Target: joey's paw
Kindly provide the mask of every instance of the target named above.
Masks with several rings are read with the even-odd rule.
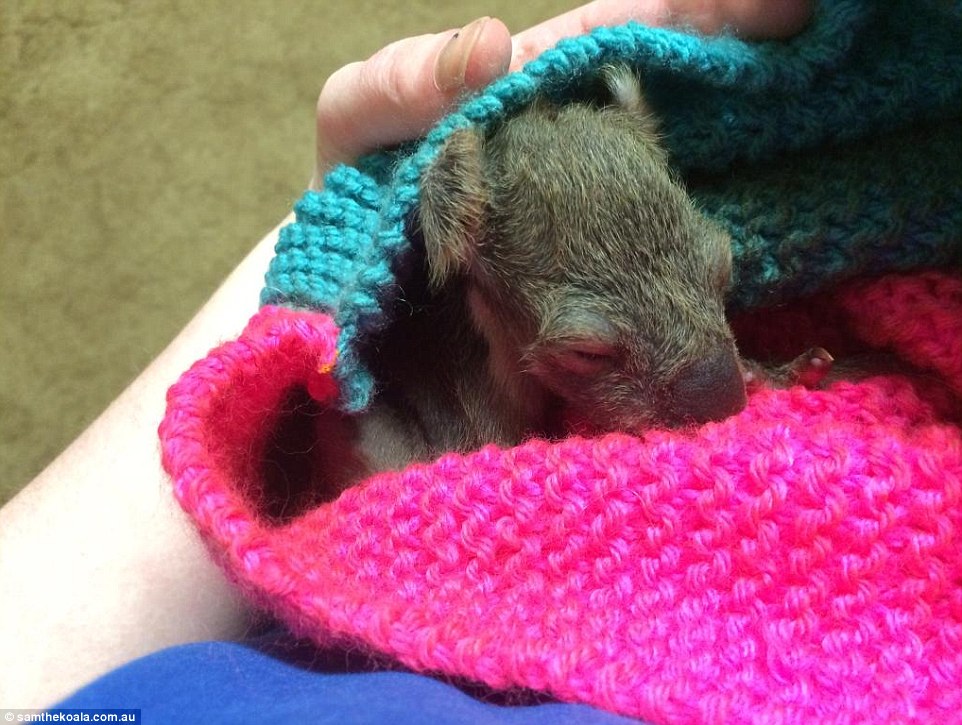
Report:
[[[778,366],[768,365],[746,360],[742,361],[744,379],[747,389],[752,390],[760,387],[785,388],[800,385],[809,388],[817,388],[833,369],[834,357],[820,346],[810,349],[786,364]]]
[[[796,358],[785,366],[785,373],[788,385],[802,385],[808,388],[815,388],[828,376],[832,369],[834,361],[833,356],[820,346],[810,349]]]

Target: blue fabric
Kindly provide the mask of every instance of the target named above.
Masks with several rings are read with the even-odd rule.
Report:
[[[357,672],[376,666],[361,656],[344,652],[318,652],[305,646],[272,645],[270,654],[252,645],[208,641],[174,647],[139,659],[103,676],[56,706],[64,708],[120,708],[141,709],[144,723],[202,723],[206,725],[274,722],[360,724],[393,724],[550,725],[569,723],[582,725],[614,725],[637,722],[586,706],[550,702],[512,706],[483,701],[453,686],[428,677],[401,671]],[[512,702],[531,702],[532,694],[517,693],[504,695],[479,691],[478,696]]]

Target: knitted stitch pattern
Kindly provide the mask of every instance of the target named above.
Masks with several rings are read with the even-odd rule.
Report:
[[[489,129],[543,93],[562,101],[577,96],[581,87],[604,63],[625,62],[639,70],[674,162],[694,198],[731,233],[734,243],[733,309],[775,304],[855,275],[962,262],[962,186],[958,182],[962,159],[962,42],[962,12],[943,0],[896,0],[886,3],[840,0],[820,3],[811,29],[790,42],[749,44],[730,38],[705,38],[631,24],[564,41],[519,71],[497,82],[445,119],[411,153],[370,158],[358,169],[342,165],[326,178],[324,192],[307,192],[296,206],[297,222],[282,230],[261,302],[330,311],[342,331],[337,372],[345,410],[361,410],[370,399],[374,383],[354,352],[357,341],[376,335],[390,321],[387,313],[412,252],[404,228],[417,206],[419,178],[453,131],[471,125]]]
[[[283,229],[261,299],[265,306],[240,338],[213,351],[172,387],[161,432],[164,460],[181,503],[237,585],[299,633],[324,644],[338,638],[391,655],[414,669],[470,678],[497,687],[525,687],[660,722],[962,721],[962,500],[962,283],[955,277],[931,273],[854,283],[855,275],[959,264],[962,229],[960,114],[962,107],[962,14],[953,3],[840,1],[820,3],[812,28],[791,42],[752,44],[627,25],[567,41],[467,102],[414,147],[333,170],[322,193],[307,192],[296,206],[297,222]],[[306,388],[315,400],[353,412],[366,406],[376,385],[357,360],[356,345],[385,329],[397,285],[415,266],[406,228],[417,208],[419,179],[451,133],[470,124],[489,129],[542,94],[572,100],[601,64],[622,60],[640,70],[675,164],[700,206],[731,232],[735,251],[733,312],[749,311],[737,324],[742,349],[796,353],[806,344],[823,344],[834,352],[867,346],[890,347],[928,375],[893,374],[833,385],[829,390],[760,390],[737,417],[690,432],[531,442],[506,451],[492,447],[369,479],[328,505],[307,507],[293,520],[274,514],[269,451],[294,389]],[[783,308],[753,315],[751,310],[774,303]]]
[[[175,493],[235,582],[299,633],[323,644],[342,639],[392,655],[413,669],[466,677],[500,688],[531,688],[657,722],[962,722],[962,280],[932,273],[856,284],[820,303],[836,310],[836,322],[871,344],[890,346],[929,372],[924,376],[889,375],[836,384],[828,390],[761,390],[740,415],[690,432],[532,442],[504,451],[494,447],[379,476],[283,525],[264,516],[263,452],[270,419],[292,385],[307,385],[323,396],[336,355],[337,329],[327,315],[266,307],[246,333],[196,364],[169,393],[169,412],[162,426],[165,465],[175,480]],[[799,329],[821,325],[816,313]],[[767,326],[786,327],[766,314]]]

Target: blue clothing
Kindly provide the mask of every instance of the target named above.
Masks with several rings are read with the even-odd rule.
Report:
[[[110,708],[141,709],[144,723],[201,723],[205,725],[273,722],[359,724],[381,724],[554,725],[569,723],[581,725],[614,725],[638,722],[587,706],[557,703],[536,692],[496,693],[479,686],[460,688],[435,679],[405,671],[371,671],[380,664],[363,655],[341,651],[318,651],[309,646],[272,638],[255,645],[219,642],[186,644],[154,653],[110,672],[59,704],[57,708]]]

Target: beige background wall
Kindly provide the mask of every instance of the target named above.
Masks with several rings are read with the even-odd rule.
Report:
[[[256,2],[252,0],[177,0],[134,2],[119,0],[3,0],[0,4],[0,503],[18,490],[82,430],[169,341],[245,252],[285,215],[311,175],[314,104],[321,82],[340,65],[365,57],[395,38],[456,27],[484,14],[500,17],[515,31],[576,5],[556,0],[433,3],[386,0]]]

